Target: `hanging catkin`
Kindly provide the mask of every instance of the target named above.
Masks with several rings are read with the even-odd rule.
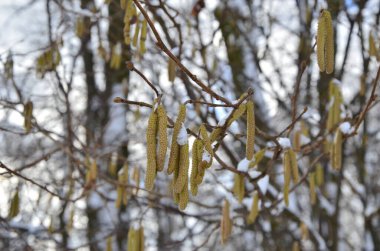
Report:
[[[291,174],[291,160],[290,155],[288,150],[285,150],[283,158],[284,174],[284,192],[283,190],[284,197],[284,201],[286,206],[290,205],[289,204],[289,190]]]
[[[179,151],[179,146],[177,142],[178,135],[184,121],[186,117],[186,107],[183,103],[180,107],[179,113],[175,123],[174,126],[170,153],[168,166],[167,173],[169,174],[173,173],[174,170],[178,168],[178,160],[180,152]]]
[[[167,124],[168,120],[167,119],[167,115],[163,105],[159,105],[157,109],[158,119],[158,133],[157,131],[158,137],[158,143],[157,164],[157,171],[162,171],[164,168],[166,154],[168,145],[167,132]]]
[[[157,168],[156,155],[156,136],[158,124],[158,117],[157,113],[153,110],[150,115],[148,123],[147,132],[146,130],[147,152],[147,167],[145,181],[145,188],[149,191],[153,189],[155,177],[156,177]]]
[[[33,103],[30,101],[28,101],[24,106],[24,126],[26,133],[29,133],[32,127],[33,108]]]
[[[233,190],[234,194],[240,203],[241,203],[244,197],[245,193],[245,188],[244,175],[243,175],[236,173],[234,175],[234,185]]]
[[[332,163],[332,167],[337,170],[338,170],[341,168],[342,156],[342,138],[343,136],[341,130],[338,128],[336,131],[333,144],[332,143],[331,159]]]
[[[299,175],[298,166],[296,155],[292,148],[288,150],[289,152],[290,160],[291,164],[292,176],[294,183],[298,183],[299,179]]]
[[[252,100],[249,100],[247,103],[246,107],[247,115],[247,133],[246,152],[246,157],[249,161],[250,160],[253,158],[254,154],[254,150],[255,130],[255,123],[254,108],[254,104]]]
[[[326,10],[321,10],[318,22],[317,41],[317,59],[319,67],[321,72],[326,72],[328,74],[332,73],[334,69],[334,34],[332,20],[330,12]]]
[[[254,223],[258,215],[259,209],[259,195],[257,191],[254,191],[253,194],[253,198],[250,212],[247,218],[248,225]]]
[[[221,222],[220,226],[221,230],[221,243],[224,244],[225,244],[229,237],[231,233],[232,227],[232,221],[230,218],[230,205],[228,201],[229,200],[224,200],[224,205],[223,205]]]
[[[189,158],[189,146],[190,145],[187,144],[180,146],[179,163],[179,170],[177,179],[175,181],[174,187],[174,191],[175,193],[179,193],[183,190],[185,185],[187,182],[188,178]]]
[[[199,139],[195,139],[192,146],[192,164],[191,168],[190,185],[190,189],[193,196],[196,196],[198,191],[198,185],[196,180],[198,173],[198,169],[199,161],[197,148],[200,141]]]

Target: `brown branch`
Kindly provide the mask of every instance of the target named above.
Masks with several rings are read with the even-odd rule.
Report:
[[[62,196],[50,190],[45,186],[47,185],[42,185],[27,177],[23,175],[18,172],[11,169],[1,162],[0,163],[0,168],[2,168],[6,170],[10,173],[24,180],[29,182],[45,191],[54,196],[59,198],[60,200],[74,202],[79,199],[69,199]]]
[[[188,68],[184,66],[181,62],[167,47],[163,41],[157,30],[154,25],[153,21],[150,18],[148,14],[142,6],[138,0],[133,0],[133,1],[144,17],[147,21],[157,41],[156,45],[167,55],[172,59],[185,74],[195,82],[198,86],[202,88],[202,90],[206,92],[216,99],[221,101],[227,104],[231,105],[230,101],[214,92],[211,88],[206,85],[193,74]]]
[[[133,63],[129,61],[129,62],[126,63],[127,67],[128,70],[136,72],[154,91],[157,97],[161,96],[160,95],[160,94],[156,87],[147,79],[143,73],[136,68],[135,67]]]
[[[123,103],[125,104],[134,105],[146,107],[152,108],[154,107],[150,104],[144,102],[134,101],[129,100],[119,97],[115,97],[113,101],[115,103]]]

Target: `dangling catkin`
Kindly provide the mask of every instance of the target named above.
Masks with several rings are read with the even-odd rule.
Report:
[[[250,224],[254,223],[258,215],[259,209],[259,195],[257,191],[254,191],[253,195],[253,199],[250,212],[247,219],[248,224]]]
[[[149,191],[153,189],[155,177],[156,177],[157,164],[156,161],[156,139],[158,116],[156,112],[152,111],[149,118],[148,125],[146,133],[147,149],[147,167],[145,181],[145,188]]]
[[[342,156],[342,133],[340,129],[337,129],[335,134],[332,152],[332,157],[331,159],[333,168],[337,170],[338,170],[341,168]]]
[[[247,115],[247,133],[246,152],[246,157],[249,161],[250,160],[253,158],[254,154],[254,150],[255,130],[255,123],[254,108],[254,104],[252,100],[249,100],[247,103],[246,107]]]
[[[298,166],[297,160],[295,152],[291,149],[287,150],[289,151],[291,165],[292,175],[294,183],[298,183],[299,179],[299,175]]]
[[[179,132],[186,117],[186,107],[183,103],[180,107],[179,113],[175,123],[174,126],[172,138],[169,160],[167,172],[169,174],[173,173],[174,170],[178,168],[177,164],[177,160],[179,157],[179,146],[177,142],[177,139]]]
[[[142,56],[145,52],[146,50],[145,41],[146,43],[147,31],[147,21],[145,18],[142,22],[142,25],[140,39],[140,53]]]
[[[326,10],[322,10],[318,21],[317,42],[317,59],[320,70],[322,72],[326,71],[327,75],[328,74],[332,73],[334,69],[334,34],[332,20],[330,12]]]
[[[309,175],[309,183],[310,195],[310,199],[311,205],[314,205],[316,203],[316,199],[315,184],[315,172],[310,172]]]
[[[168,145],[167,132],[167,115],[163,105],[159,105],[157,109],[158,119],[158,140],[159,146],[158,144],[157,163],[157,170],[161,172],[164,168],[166,154]]]
[[[189,146],[190,145],[186,144],[182,146],[180,146],[179,163],[179,169],[178,176],[175,183],[174,188],[174,192],[179,193],[183,190],[186,182],[187,182],[188,178],[189,158]]]
[[[34,104],[30,101],[28,101],[24,106],[24,126],[26,133],[29,133],[32,127],[33,105]]]
[[[283,161],[284,171],[284,192],[283,190],[284,197],[284,201],[286,206],[290,205],[289,204],[289,191],[291,172],[291,164],[290,155],[288,150],[287,149],[284,153]]]
[[[198,167],[199,163],[197,147],[200,140],[199,139],[195,139],[192,146],[192,163],[190,181],[190,189],[193,196],[196,196],[198,191],[198,185],[196,181],[196,180],[198,173]]]
[[[323,167],[319,162],[316,166],[316,184],[317,186],[321,186],[323,184],[324,180],[324,172]]]
[[[225,244],[229,237],[231,233],[232,227],[232,222],[230,218],[230,205],[228,201],[229,200],[224,200],[224,203],[222,211],[221,226],[221,243],[224,244]]]
[[[245,193],[245,187],[244,176],[240,174],[235,173],[234,176],[234,185],[233,190],[234,194],[240,203],[241,203],[244,197]]]
[[[200,127],[200,133],[203,140],[205,149],[208,151],[211,156],[213,156],[213,150],[210,139],[208,135],[207,131],[204,125],[202,124]]]
[[[187,206],[189,200],[188,183],[188,179],[186,176],[185,184],[182,191],[180,192],[179,197],[179,201],[178,205],[179,209],[183,211]]]

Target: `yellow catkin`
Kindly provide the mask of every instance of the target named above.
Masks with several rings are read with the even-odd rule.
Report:
[[[140,185],[140,169],[137,167],[136,166],[133,170],[132,177],[132,181],[133,179],[134,184],[136,187],[136,189],[133,189],[133,194],[136,195],[137,195]]]
[[[32,119],[33,103],[31,102],[27,102],[24,107],[24,124],[25,132],[28,133],[31,131],[32,125]]]
[[[28,101],[24,106],[24,126],[26,133],[29,133],[31,130],[32,126],[33,108],[33,103],[30,101]]]
[[[202,140],[198,139],[197,138],[198,143],[197,144],[196,155],[198,160],[196,161],[198,162],[197,167],[197,175],[195,180],[197,185],[199,185],[202,183],[205,172],[206,165],[202,165],[202,157],[204,149],[204,144]]]
[[[171,148],[170,153],[168,166],[167,173],[169,174],[173,173],[174,170],[178,168],[177,163],[178,163],[177,159],[179,158],[179,146],[177,142],[177,138],[182,125],[186,117],[186,107],[183,103],[180,107],[179,113],[175,123],[174,126],[171,144]]]
[[[325,63],[325,52],[326,32],[326,24],[323,16],[321,12],[319,19],[318,20],[317,39],[317,60],[319,68],[321,72],[324,72],[326,68]]]
[[[254,154],[255,126],[254,106],[254,104],[252,100],[249,100],[247,103],[246,107],[247,115],[247,133],[246,152],[246,157],[249,161],[250,160],[253,158]]]
[[[334,70],[334,56],[335,58],[334,49],[334,32],[332,20],[330,12],[324,9],[323,13],[326,24],[326,33],[325,54],[325,58],[326,72],[327,74],[331,74]]]
[[[253,194],[253,199],[249,215],[248,214],[247,220],[248,224],[250,224],[254,223],[258,215],[259,211],[259,195],[257,191],[254,191]]]
[[[330,81],[329,90],[329,96],[330,106],[328,112],[327,124],[327,128],[328,130],[332,130],[340,121],[341,108],[340,108],[343,101],[342,96],[342,94],[339,86],[332,81]]]
[[[185,209],[187,206],[189,199],[188,182],[188,180],[186,176],[185,184],[182,191],[181,191],[179,195],[179,199],[178,206],[180,210],[185,210]]]
[[[180,146],[179,163],[179,172],[174,186],[174,190],[176,193],[180,193],[184,188],[185,184],[186,184],[188,179],[189,159],[189,146],[190,145],[187,144]]]
[[[11,201],[8,216],[9,218],[13,218],[17,216],[19,214],[20,208],[20,203],[19,194],[18,190],[17,190],[14,195]]]
[[[323,167],[319,162],[316,166],[316,184],[317,186],[321,186],[324,182],[324,171]]]
[[[128,1],[132,1],[130,0],[120,0],[120,5],[123,10],[126,8],[127,2]]]
[[[240,118],[245,112],[246,110],[246,105],[247,104],[243,103],[241,104],[240,104],[238,108],[234,111],[231,118],[228,122],[228,126],[230,126],[232,123],[233,122]]]
[[[115,204],[116,208],[120,208],[121,205],[127,206],[128,198],[127,190],[126,186],[128,185],[128,176],[129,176],[128,172],[129,170],[127,162],[125,162],[122,169],[120,171],[118,175],[118,184],[119,182],[117,189],[117,198],[115,202]]]
[[[334,69],[334,34],[332,20],[330,12],[326,10],[322,10],[318,21],[317,42],[317,59],[319,67],[321,72],[326,72],[328,74],[332,73]]]
[[[128,232],[127,249],[128,250],[135,251],[136,249],[136,230],[132,227],[130,227]]]
[[[192,146],[192,164],[191,168],[190,185],[190,189],[193,196],[196,196],[198,191],[198,185],[196,181],[196,180],[198,173],[199,158],[198,157],[197,147],[200,140],[199,139],[195,139]]]
[[[111,236],[107,238],[106,245],[106,251],[112,251],[113,250],[112,247],[112,236]]]
[[[108,169],[109,173],[112,177],[115,177],[116,176],[117,168],[118,153],[117,152],[113,152],[115,153],[112,153]]]
[[[229,204],[228,200],[224,200],[224,205],[223,205],[221,221],[220,225],[221,233],[221,243],[224,244],[226,243],[231,233],[232,227],[232,222],[230,218],[230,202]]]
[[[287,149],[284,153],[283,161],[284,171],[284,192],[283,190],[284,197],[284,201],[286,206],[290,205],[289,204],[289,190],[291,174],[291,164],[290,155],[288,150]]]
[[[244,197],[245,193],[245,189],[244,176],[239,174],[234,173],[234,185],[233,190],[234,194],[240,203],[241,203]]]
[[[156,139],[158,116],[153,110],[149,118],[148,125],[146,133],[147,149],[147,165],[145,181],[145,188],[149,191],[153,189],[155,177],[156,177],[157,166],[156,159]]]
[[[140,227],[139,231],[138,229],[139,245],[139,249],[136,251],[144,251],[145,247],[145,240],[144,231],[143,227]]]
[[[301,130],[296,130],[298,131],[295,131],[293,138],[293,145],[294,150],[298,152],[299,150],[300,152],[301,146],[301,137],[302,133]]]
[[[311,205],[315,205],[316,201],[316,197],[315,184],[315,172],[311,172],[310,174],[309,172],[309,185],[310,195],[310,199]]]
[[[291,149],[288,150],[289,152],[291,164],[292,176],[294,183],[298,183],[299,179],[299,173],[297,160],[295,152]]]
[[[293,251],[300,251],[299,243],[300,242],[296,241],[294,243],[293,241],[292,250]]]
[[[174,82],[176,75],[176,64],[173,60],[169,58],[168,63],[168,79],[169,81]]]
[[[213,150],[210,139],[208,135],[207,131],[204,125],[202,124],[200,127],[200,132],[202,139],[203,140],[205,149],[208,151],[211,156],[213,156]]]
[[[215,142],[221,135],[223,130],[221,129],[223,128],[218,127],[216,128],[211,132],[210,136],[210,140],[211,142]]]
[[[76,21],[75,28],[75,32],[78,37],[81,38],[83,37],[85,31],[85,27],[84,18],[82,17],[78,17]]]
[[[112,49],[112,53],[111,57],[110,66],[111,69],[119,69],[121,64],[122,56],[122,47],[121,43],[118,43],[114,45]]]
[[[369,56],[373,56],[377,57],[378,51],[377,53],[376,43],[373,35],[372,32],[370,32],[369,37]]]
[[[249,167],[251,168],[257,166],[261,161],[264,157],[265,156],[266,148],[265,148],[263,149],[262,149],[254,154],[254,157],[252,161],[250,162]]]
[[[133,1],[129,0],[128,0],[126,4],[126,9],[124,19],[124,30],[123,28],[124,36],[124,41],[127,46],[129,46],[131,42],[130,32],[131,20],[134,12],[134,8]]]
[[[168,121],[166,112],[163,106],[159,105],[157,109],[158,119],[158,142],[157,165],[157,169],[158,171],[162,171],[164,169],[165,161],[166,154],[168,145],[167,126]]]
[[[145,41],[146,43],[147,31],[147,21],[145,18],[142,22],[141,32],[140,39],[140,54],[144,54],[146,50]]]
[[[331,162],[332,160],[332,165],[334,169],[338,170],[341,168],[342,160],[342,132],[338,129],[337,129],[335,134],[333,146],[332,155]]]
[[[137,47],[139,32],[140,34],[140,24],[141,22],[139,21],[139,17],[137,17],[136,25],[135,26],[134,35],[132,40],[132,44],[135,48]]]
[[[301,222],[300,226],[301,236],[302,240],[305,240],[309,239],[309,231],[307,225],[303,222]]]

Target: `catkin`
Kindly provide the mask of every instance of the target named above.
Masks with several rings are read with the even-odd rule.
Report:
[[[340,122],[340,113],[341,115],[340,107],[343,101],[342,98],[341,90],[340,90],[339,86],[336,85],[333,80],[331,82],[330,80],[329,91],[329,96],[330,106],[328,112],[327,124],[327,128],[328,130],[332,130],[336,124]]]
[[[137,19],[135,28],[134,35],[132,40],[132,44],[136,49],[138,41],[138,36],[140,32],[140,25],[141,21],[140,23],[139,18],[138,16]]]
[[[240,118],[245,112],[246,110],[246,105],[247,104],[243,103],[241,104],[240,104],[238,108],[234,111],[231,118],[228,122],[228,126],[230,126],[232,123],[233,122]]]
[[[192,164],[191,168],[190,185],[190,189],[193,196],[196,196],[198,191],[198,185],[196,181],[196,180],[198,173],[198,169],[199,161],[197,148],[200,140],[199,139],[195,139],[192,146]]]
[[[317,59],[319,67],[321,72],[326,72],[328,74],[332,73],[334,69],[334,34],[332,20],[330,12],[326,10],[322,10],[318,21],[317,42]]]
[[[112,236],[110,236],[107,238],[106,245],[106,251],[112,251]]]
[[[9,211],[8,216],[10,219],[16,217],[19,213],[20,209],[20,206],[19,193],[17,189],[11,201]]]
[[[174,192],[179,193],[183,190],[185,185],[187,182],[188,178],[189,158],[189,146],[190,145],[186,144],[182,146],[180,146],[179,163],[179,169],[178,176],[175,182],[174,188]]]
[[[133,2],[132,0],[128,0],[126,4],[126,9],[124,19],[124,30],[123,28],[124,36],[124,41],[127,46],[129,46],[131,42],[130,31],[131,21],[134,11],[134,7]]]
[[[203,140],[205,149],[208,151],[211,156],[213,156],[213,149],[211,143],[211,141],[209,137],[206,129],[204,125],[202,124],[200,127],[200,133]]]
[[[168,63],[168,79],[170,82],[174,82],[176,75],[176,65],[175,61],[169,58]]]
[[[299,179],[299,175],[298,166],[297,160],[295,152],[291,149],[289,149],[290,160],[291,164],[292,176],[294,183],[298,183]]]
[[[287,149],[284,153],[283,161],[284,171],[284,192],[283,190],[284,197],[284,201],[287,207],[289,204],[289,191],[291,172],[291,164],[290,155],[288,150]]]
[[[319,162],[316,166],[316,184],[317,186],[321,186],[324,182],[324,172],[323,167]]]
[[[338,129],[337,128],[334,139],[332,153],[331,151],[332,155],[331,161],[332,159],[332,165],[334,169],[338,170],[341,168],[342,156],[342,132]]]
[[[167,132],[167,124],[168,120],[167,119],[167,115],[163,105],[159,105],[157,109],[158,119],[158,133],[157,131],[158,136],[158,140],[159,146],[158,144],[157,163],[157,170],[161,172],[164,168],[166,154],[168,145]]]
[[[32,127],[33,108],[33,103],[30,101],[28,101],[24,106],[24,126],[26,133],[29,133]]]
[[[266,148],[262,149],[254,154],[253,160],[250,162],[249,166],[250,168],[254,167],[259,164],[264,157],[265,156]]]
[[[145,247],[144,242],[145,242],[144,231],[143,227],[140,227],[139,231],[138,229],[139,245],[139,249],[136,251],[144,251]]]
[[[255,130],[255,123],[254,108],[254,104],[252,100],[249,100],[247,103],[246,107],[247,115],[247,133],[246,152],[246,157],[249,161],[250,160],[253,158],[254,154],[254,150]]]
[[[244,176],[240,174],[235,173],[234,176],[234,185],[233,190],[234,194],[240,203],[241,203],[244,197],[245,193],[245,189]]]
[[[169,174],[173,173],[174,170],[178,168],[178,163],[177,159],[179,158],[180,151],[179,153],[179,146],[177,142],[177,138],[182,125],[186,117],[186,107],[183,103],[180,107],[179,113],[175,123],[174,126],[172,138],[169,160],[167,172]]]
[[[145,42],[146,42],[147,32],[147,21],[145,18],[142,22],[141,32],[140,39],[140,53],[141,55],[145,53],[146,49]]]
[[[129,170],[127,162],[125,162],[122,169],[119,173],[118,178],[118,184],[119,182],[117,189],[117,198],[115,204],[116,208],[120,208],[121,204],[122,205],[126,206],[128,201],[128,197],[126,185],[128,184],[128,176],[129,176],[128,172]]]
[[[179,195],[179,199],[178,206],[180,210],[185,210],[185,209],[187,206],[189,199],[188,184],[188,180],[186,176],[185,184],[182,191],[181,191]]]
[[[316,203],[316,199],[315,182],[315,172],[311,172],[310,174],[309,172],[309,183],[310,195],[310,199],[311,205],[314,205]]]
[[[257,191],[254,191],[253,195],[253,199],[250,212],[247,219],[248,224],[250,224],[254,223],[258,215],[259,209],[259,195]]]
[[[156,157],[156,139],[158,116],[153,110],[149,118],[148,125],[146,133],[147,149],[147,167],[145,181],[145,188],[149,191],[153,189],[155,177],[156,177],[157,168]]]
[[[224,200],[224,203],[222,211],[221,226],[221,243],[224,244],[225,244],[229,237],[231,233],[232,227],[232,222],[230,218],[230,205],[228,201],[229,200]]]

